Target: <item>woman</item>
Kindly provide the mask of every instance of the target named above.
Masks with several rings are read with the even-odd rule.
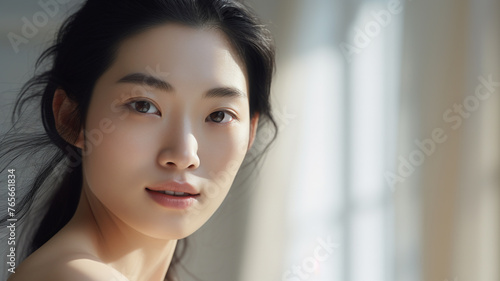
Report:
[[[173,278],[171,264],[178,241],[190,235],[204,224],[221,204],[255,139],[258,130],[265,121],[276,127],[271,113],[269,99],[271,79],[274,66],[274,51],[269,34],[247,7],[237,1],[223,0],[163,0],[107,1],[89,0],[63,24],[54,45],[42,54],[37,64],[49,63],[48,70],[34,77],[24,88],[16,106],[19,113],[33,99],[40,98],[45,136],[57,149],[34,181],[32,188],[19,206],[25,211],[53,186],[55,191],[35,233],[28,257],[10,275],[9,281],[38,280],[105,280],[156,281]],[[49,146],[38,137],[19,142],[19,133],[14,130],[4,141],[1,156],[5,159],[15,159],[30,146],[36,149]],[[50,181],[52,175],[59,175],[62,181]],[[40,146],[34,147],[32,139]],[[2,169],[10,168],[8,162]]]

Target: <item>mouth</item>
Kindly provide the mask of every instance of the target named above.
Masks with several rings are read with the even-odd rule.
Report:
[[[163,194],[171,196],[180,197],[191,197],[200,195],[199,193],[195,194],[184,192],[173,191],[167,190],[154,190],[147,188],[146,189],[147,191],[157,193]]]
[[[184,210],[188,209],[199,201],[200,196],[201,196],[199,192],[191,186],[187,184],[181,185],[171,184],[165,185],[145,188],[146,191],[151,199],[160,205],[166,208],[171,209]]]

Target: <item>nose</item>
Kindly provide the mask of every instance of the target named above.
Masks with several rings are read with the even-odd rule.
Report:
[[[200,160],[198,156],[198,144],[196,139],[192,133],[188,132],[172,132],[168,134],[167,139],[166,145],[162,149],[159,154],[158,159],[159,164],[164,167],[171,168],[175,168],[180,170],[187,169],[194,169],[198,168],[200,164]]]

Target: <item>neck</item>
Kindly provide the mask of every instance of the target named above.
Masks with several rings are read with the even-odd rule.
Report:
[[[89,250],[101,261],[117,270],[130,280],[144,281],[155,280],[159,281],[164,279],[172,258],[176,246],[177,240],[166,240],[150,237],[133,229],[125,223],[105,209],[92,194],[90,194],[84,186],[79,204],[74,216],[68,224],[67,227],[78,229],[78,233],[82,233],[92,246]]]

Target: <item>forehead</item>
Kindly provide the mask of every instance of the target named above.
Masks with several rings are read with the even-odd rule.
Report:
[[[241,59],[225,34],[220,30],[213,28],[195,28],[178,24],[170,23],[153,27],[127,39],[119,46],[113,68],[118,76],[140,71],[167,77],[170,82],[193,82],[194,78],[199,83],[224,83],[240,84],[244,92],[248,90],[246,69]]]

